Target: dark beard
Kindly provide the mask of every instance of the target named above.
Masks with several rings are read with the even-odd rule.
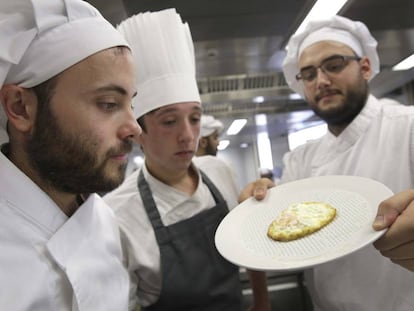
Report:
[[[206,155],[209,155],[216,156],[217,152],[217,149],[212,146],[209,139],[207,139],[207,145],[205,149],[206,151]]]
[[[105,170],[110,155],[128,152],[132,151],[132,143],[126,140],[120,147],[109,149],[103,162],[99,163],[97,153],[99,143],[85,133],[85,137],[79,137],[69,133],[65,133],[57,123],[55,118],[49,108],[49,104],[44,104],[42,109],[39,110],[36,120],[34,133],[28,140],[26,147],[32,165],[42,178],[48,182],[53,187],[61,191],[77,194],[82,193],[107,192],[113,190],[124,180],[126,165],[121,165],[117,168],[116,177],[110,177],[105,174]]]
[[[328,111],[321,111],[317,108],[313,109],[314,113],[322,119],[329,125],[342,126],[350,124],[354,119],[361,111],[365,105],[368,95],[368,86],[367,81],[363,80],[358,83],[359,86],[349,90],[349,91],[342,106]]]

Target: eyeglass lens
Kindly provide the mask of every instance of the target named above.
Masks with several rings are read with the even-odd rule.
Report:
[[[306,81],[310,81],[314,80],[317,75],[317,69],[320,68],[325,73],[338,73],[342,71],[345,67],[347,64],[347,59],[343,56],[337,55],[326,59],[317,67],[312,66],[304,68],[300,71],[299,76],[298,74],[299,79],[302,79]]]

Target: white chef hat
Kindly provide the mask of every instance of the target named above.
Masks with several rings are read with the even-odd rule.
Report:
[[[202,137],[206,137],[212,135],[216,130],[219,134],[222,130],[224,128],[223,123],[219,120],[215,119],[213,116],[209,115],[202,115],[201,117],[201,121],[200,136]]]
[[[307,26],[303,32],[293,35],[289,41],[287,47],[288,51],[283,64],[283,71],[288,85],[295,91],[304,97],[303,85],[301,81],[297,81],[295,77],[299,70],[298,62],[302,51],[307,47],[317,42],[324,41],[335,41],[340,42],[351,47],[358,56],[367,56],[371,63],[372,74],[370,80],[379,72],[380,68],[379,59],[376,48],[377,42],[370,33],[366,25],[358,21],[353,21],[347,18],[336,15],[323,20],[311,21]]]
[[[134,99],[136,109],[135,114],[137,118],[159,107],[182,102],[201,102],[196,80],[194,50],[191,34],[187,23],[183,23],[180,16],[175,9],[168,9],[155,12],[147,12],[138,14],[128,18],[118,26],[118,30],[123,34],[130,45],[133,53],[136,67],[137,87],[137,95]]]
[[[104,49],[116,46],[127,46],[126,41],[109,22],[104,19],[96,9],[84,1],[80,0],[55,0],[51,1],[31,0],[0,0],[0,7],[0,87],[6,84],[15,84],[27,88],[35,86],[45,81],[91,55]],[[6,117],[2,108],[0,108],[0,126],[5,127]]]

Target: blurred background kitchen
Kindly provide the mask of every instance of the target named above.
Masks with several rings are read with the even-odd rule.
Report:
[[[97,7],[108,20],[115,25],[127,17],[140,12],[158,10],[174,6],[185,21],[189,23],[194,41],[197,66],[197,78],[205,113],[213,115],[224,123],[218,156],[233,163],[241,187],[259,176],[259,167],[273,170],[276,181],[282,170],[282,157],[285,152],[309,139],[322,134],[326,129],[324,125],[307,107],[305,102],[286,85],[281,70],[281,65],[285,55],[285,47],[288,39],[300,26],[317,1],[311,0],[292,0],[286,1],[269,0],[88,0]],[[379,97],[395,98],[403,103],[412,105],[414,97],[414,69],[395,71],[394,66],[414,53],[414,0],[327,0],[319,5],[323,14],[335,13],[364,22],[378,41],[378,50],[381,62],[381,73],[374,78],[370,85],[373,94]],[[140,158],[134,160],[139,166]],[[134,156],[141,154],[138,149]]]
[[[285,54],[285,46],[290,36],[310,18],[309,13],[337,14],[364,22],[378,41],[378,51],[381,63],[381,72],[369,83],[374,96],[395,99],[406,105],[414,105],[414,17],[414,0],[328,0],[324,1],[306,0],[173,0],[88,0],[115,26],[127,17],[140,12],[153,11],[174,7],[190,27],[195,44],[197,78],[204,111],[223,122],[224,128],[220,136],[220,144],[217,156],[229,162],[235,170],[240,187],[252,180],[258,178],[263,170],[271,171],[276,182],[282,171],[282,158],[285,153],[310,139],[316,138],[325,133],[326,125],[308,109],[304,100],[290,90],[283,77],[281,67]],[[269,274],[269,284],[275,309],[282,310],[311,310],[300,272],[289,274]],[[141,152],[137,146],[130,158],[129,173],[142,164]],[[402,67],[401,61],[409,59],[411,55],[412,64]],[[246,287],[245,296],[248,301],[250,291]]]

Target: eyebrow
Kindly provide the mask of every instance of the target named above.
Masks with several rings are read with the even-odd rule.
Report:
[[[160,115],[171,112],[174,112],[178,110],[176,107],[166,107],[163,109],[159,109],[157,113],[159,114],[157,115]],[[195,106],[191,109],[194,111],[199,112],[201,113],[202,111],[201,107],[197,106]]]
[[[96,94],[98,92],[102,92],[113,91],[125,96],[129,95],[128,94],[128,92],[123,88],[119,86],[114,84],[109,84],[111,85],[105,85],[107,86],[100,87],[95,90]],[[137,92],[135,92],[132,97],[135,97],[137,94]]]
[[[299,72],[300,71],[312,68],[316,68],[317,67],[313,65],[309,65],[304,67],[299,68]]]

